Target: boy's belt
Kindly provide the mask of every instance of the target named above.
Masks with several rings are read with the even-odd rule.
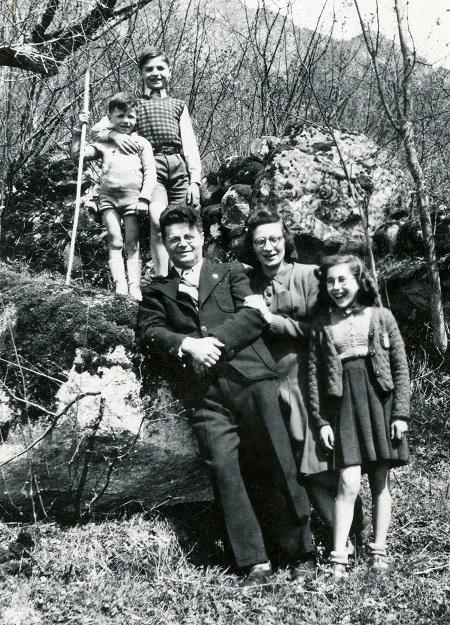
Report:
[[[179,154],[180,154],[180,148],[172,145],[160,145],[162,146],[158,146],[154,147],[154,154],[170,155]]]

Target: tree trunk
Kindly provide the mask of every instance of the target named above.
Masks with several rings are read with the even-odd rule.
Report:
[[[430,215],[429,199],[425,187],[424,175],[418,159],[413,134],[413,126],[411,121],[404,123],[404,140],[406,157],[409,169],[415,182],[417,204],[419,211],[422,232],[425,248],[425,255],[430,293],[430,308],[433,330],[434,344],[441,353],[446,353],[448,341],[446,332],[440,279],[434,237]]]
[[[430,215],[429,200],[427,195],[424,174],[417,155],[414,137],[413,114],[413,98],[411,86],[411,81],[414,68],[415,56],[409,44],[408,37],[408,28],[405,23],[406,19],[405,10],[402,0],[395,0],[395,10],[396,14],[403,61],[403,107],[401,111],[402,124],[400,130],[404,140],[407,163],[415,183],[417,203],[419,210],[422,231],[426,252],[425,256],[427,265],[430,293],[430,309],[433,328],[434,344],[441,353],[446,353],[448,342],[445,325],[443,309],[441,287],[433,232]]]
[[[410,35],[409,28],[406,22],[406,11],[403,0],[395,0],[395,7],[401,49],[403,61],[402,101],[397,102],[398,116],[394,115],[387,101],[382,83],[377,61],[377,50],[373,43],[363,20],[358,1],[354,0],[360,23],[365,44],[371,59],[372,66],[377,82],[380,98],[386,114],[392,126],[404,143],[407,163],[411,175],[414,181],[424,243],[430,294],[430,312],[432,321],[434,344],[441,353],[445,353],[447,349],[447,336],[445,327],[441,288],[434,238],[431,222],[429,203],[424,176],[417,154],[414,137],[413,114],[413,96],[411,84],[415,61],[415,54],[412,50],[409,43]]]

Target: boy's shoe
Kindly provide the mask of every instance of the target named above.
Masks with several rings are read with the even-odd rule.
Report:
[[[123,258],[119,257],[109,261],[108,263],[115,286],[115,290],[116,294],[124,295],[128,295],[128,286],[126,278],[125,269]]]
[[[142,300],[142,293],[140,288],[139,287],[135,287],[129,286],[128,294],[131,299],[137,302],[141,302]]]
[[[265,563],[257,564],[252,566],[247,574],[244,579],[240,582],[239,586],[242,588],[248,588],[258,586],[269,583],[270,578],[273,574],[272,567],[270,561]]]
[[[374,543],[369,543],[370,557],[370,567],[373,572],[378,574],[382,574],[387,573],[389,569],[389,565],[386,551],[386,547],[382,545],[378,545]]]
[[[316,562],[314,557],[306,560],[300,560],[295,563],[291,568],[290,575],[290,581],[298,583],[305,583],[314,580],[317,576],[317,567]]]
[[[133,259],[127,259],[128,286],[128,291],[130,298],[138,302],[142,301],[142,295],[140,287],[141,271],[142,265],[140,259]]]

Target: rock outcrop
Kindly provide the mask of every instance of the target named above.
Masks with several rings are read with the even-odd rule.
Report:
[[[3,356],[0,362],[2,373],[0,466],[1,474],[0,504],[5,518],[27,518],[33,514],[71,519],[100,511],[111,511],[136,501],[146,509],[157,505],[205,500],[211,497],[210,486],[188,424],[188,413],[174,396],[165,378],[156,366],[146,379],[141,375],[143,362],[134,349],[134,327],[137,305],[126,298],[102,291],[65,287],[61,281],[28,278],[1,266],[0,281],[3,303],[0,319],[0,342]]]
[[[282,138],[263,137],[252,144],[251,157],[229,159],[215,175],[205,180],[203,197],[213,196],[209,188],[214,190],[216,205],[220,184],[223,188],[220,223],[225,241],[233,244],[243,228],[243,223],[250,210],[262,206],[273,206],[282,214],[294,238],[301,260],[316,261],[320,253],[340,250],[364,243],[360,209],[367,209],[371,234],[384,227],[387,222],[399,227],[411,211],[408,185],[402,171],[384,151],[362,134],[334,130],[333,134],[317,125],[305,124],[291,126]],[[397,243],[388,241],[382,249],[395,247]],[[260,163],[260,167],[249,167],[249,162]],[[352,183],[353,193],[349,189],[347,173]],[[238,190],[245,186],[245,194]],[[382,239],[383,230],[377,238]]]

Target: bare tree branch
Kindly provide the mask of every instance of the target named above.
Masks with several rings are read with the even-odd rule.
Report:
[[[35,27],[31,33],[31,42],[37,43],[43,41],[43,36],[46,31],[50,26],[55,16],[57,10],[61,0],[48,0],[47,6],[39,22]]]
[[[57,413],[53,413],[44,408],[26,400],[17,397],[3,385],[4,389],[16,400],[32,406],[37,407],[42,411],[48,414],[52,414],[53,418],[44,432],[24,449],[22,451],[0,464],[0,468],[9,464],[27,453],[44,439],[56,426],[59,420],[75,403],[88,396],[96,396],[101,395],[101,391],[80,393],[72,400],[66,404],[62,410]]]
[[[373,45],[371,37],[362,17],[359,5],[358,0],[354,0],[355,7],[357,11],[363,37],[367,51],[369,54],[378,88],[380,99],[386,114],[393,128],[399,133],[399,126],[387,102],[378,65],[377,58],[378,53],[380,32],[379,27],[378,4],[377,5],[377,26],[376,44]]]
[[[118,18],[117,23],[121,22],[153,0],[140,0],[127,6],[116,9],[117,0],[98,0],[91,10],[75,23],[47,33],[59,6],[59,0],[50,0],[38,24],[29,32],[24,32],[23,43],[3,43],[0,47],[0,66],[10,66],[45,76],[51,76],[58,73],[61,63],[80,48],[101,29],[112,21]]]

